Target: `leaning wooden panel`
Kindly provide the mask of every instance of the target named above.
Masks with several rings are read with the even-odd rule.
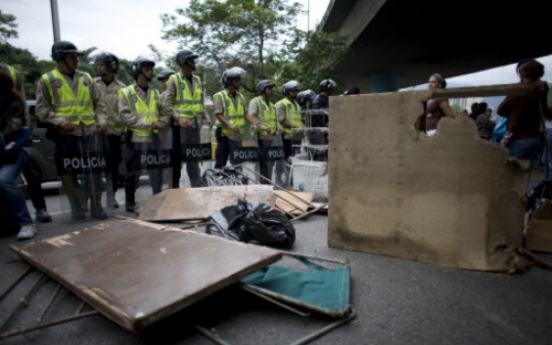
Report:
[[[132,331],[138,331],[163,318],[190,305],[220,289],[236,282],[253,272],[280,259],[282,255],[277,251],[264,247],[225,240],[214,236],[136,221],[117,220],[100,224],[75,232],[18,247],[13,245],[9,247],[24,259],[62,284],[103,314],[121,326]]]
[[[469,269],[497,271],[511,270],[520,264],[516,251],[521,245],[524,211],[523,196],[528,180],[528,162],[509,158],[507,150],[496,148],[479,137],[474,121],[467,118],[440,120],[437,136],[429,138],[415,128],[418,117],[423,114],[423,102],[433,95],[430,91],[403,92],[331,98],[330,150],[329,155],[329,225],[328,242],[331,247],[394,256],[423,262]]]
[[[274,208],[276,198],[273,192],[273,187],[268,185],[247,185],[245,186],[225,186],[194,188],[172,189],[165,190],[149,198],[140,210],[138,219],[146,221],[159,222],[172,222],[190,220],[206,219],[221,209],[228,206],[236,205],[239,199],[244,199],[251,202],[262,202]]]

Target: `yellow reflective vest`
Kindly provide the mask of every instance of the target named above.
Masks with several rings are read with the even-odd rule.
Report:
[[[239,132],[240,136],[245,134],[245,127],[246,123],[245,118],[245,112],[243,104],[245,104],[245,100],[241,94],[237,92],[235,93],[238,97],[237,104],[237,109],[234,105],[229,95],[227,90],[224,90],[214,95],[214,97],[221,97],[224,111],[224,116],[233,126],[238,126],[240,130]],[[222,133],[226,135],[237,135],[231,129],[227,127],[217,118],[217,126],[222,127]]]
[[[5,65],[9,71],[10,74],[13,82],[17,89],[17,87],[18,83],[16,70],[12,66],[5,64]]]
[[[149,107],[136,93],[135,85],[130,85],[120,90],[125,97],[129,105],[132,114],[137,115],[142,120],[146,122],[159,122],[159,116],[158,107],[160,96],[158,90],[152,89],[150,93]],[[144,137],[148,137],[152,132],[151,128],[131,128],[132,132],[138,136]],[[158,129],[153,131],[157,133]]]
[[[191,120],[195,117],[200,118],[204,118],[204,107],[202,99],[202,88],[201,79],[195,75],[192,76],[192,80],[195,81],[195,85],[193,95],[191,92],[180,72],[169,76],[169,82],[174,82],[176,94],[175,97],[174,108],[181,117]]]
[[[300,107],[296,101],[291,102],[288,98],[284,98],[276,104],[282,103],[284,105],[286,112],[286,118],[289,123],[294,127],[300,127],[303,125],[301,111]],[[297,134],[297,131],[294,131],[293,128],[285,128],[284,130],[286,134]]]
[[[78,88],[76,97],[64,76],[56,69],[41,76],[49,92],[53,107],[56,115],[64,118],[68,121],[75,125],[82,123],[88,126],[94,124],[96,121],[93,102],[92,91],[93,86],[92,79],[88,73],[80,72],[78,79]]]
[[[258,117],[261,122],[262,127],[263,126],[271,129],[276,132],[277,126],[277,119],[275,107],[273,103],[268,100],[268,104],[261,95],[255,98],[257,103],[258,113]]]

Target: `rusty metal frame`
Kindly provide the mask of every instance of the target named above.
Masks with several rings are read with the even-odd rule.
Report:
[[[0,296],[0,301],[15,287],[22,281],[24,277],[32,271],[41,273],[39,276],[31,287],[23,296],[19,298],[19,303],[8,313],[8,317],[1,322],[0,327],[0,332],[16,314],[19,310],[21,306],[27,306],[28,304],[27,300],[31,297],[33,293],[37,292],[44,283],[49,280],[55,282],[57,286],[55,291],[50,297],[39,317],[35,326],[0,333],[0,340],[42,329],[82,319],[91,316],[100,315],[99,311],[94,310],[82,313],[81,312],[85,304],[83,300],[72,316],[67,317],[45,323],[42,323],[47,313],[50,309],[54,301],[58,295],[62,287],[61,285],[53,280],[43,273],[34,268],[29,264],[25,271],[9,285],[5,291]]]
[[[322,328],[306,336],[291,343],[291,345],[302,345],[307,344],[340,327],[356,319],[356,312],[351,306],[343,313],[329,313],[325,310],[319,308],[287,297],[283,295],[261,288],[252,285],[241,283],[236,284],[243,290],[263,299],[293,313],[303,317],[309,317],[311,312],[304,312],[292,307],[286,303],[291,304],[329,316],[337,320]],[[310,255],[294,253],[285,251],[280,251],[285,255],[295,257],[311,259],[344,265],[349,264],[343,261],[328,259]],[[203,335],[218,344],[229,344],[222,339],[220,335],[216,334],[201,326],[193,324],[193,326]]]

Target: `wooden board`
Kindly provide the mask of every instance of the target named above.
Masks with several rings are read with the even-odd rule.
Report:
[[[279,260],[282,253],[269,248],[238,242],[233,242],[214,236],[138,221],[116,220],[103,223],[61,236],[27,244],[21,247],[13,245],[9,247],[24,259],[56,280],[114,322],[131,331],[138,331],[167,316],[176,312],[266,266]]]
[[[273,194],[276,194],[276,200],[275,207],[279,210],[290,213],[296,215],[300,215],[306,212],[313,199],[313,193],[308,192],[304,192],[288,191],[275,190]]]
[[[216,212],[225,207],[235,205],[240,198],[252,202],[261,202],[274,207],[275,199],[272,186],[262,185],[252,185],[250,186],[229,186],[175,189],[171,189],[165,190],[151,197],[140,210],[138,219],[146,221],[167,222],[206,219]]]

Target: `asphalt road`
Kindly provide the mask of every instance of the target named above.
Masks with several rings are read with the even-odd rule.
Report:
[[[396,258],[333,249],[327,246],[327,215],[314,215],[295,224],[297,239],[292,251],[346,261],[351,264],[351,303],[357,314],[356,320],[339,328],[317,340],[317,344],[552,344],[552,272],[539,267],[532,267],[526,272],[515,274],[504,274],[462,270],[414,262]],[[213,344],[190,325],[197,324],[217,332],[228,344],[288,344],[328,324],[333,320],[316,315],[307,318],[295,315],[236,288],[230,287],[158,323],[139,334],[133,334],[100,315],[1,340],[2,344]],[[54,282],[46,281],[29,299],[17,314],[0,332],[33,326],[56,287]],[[29,266],[7,248],[11,244],[20,244],[12,233],[0,235],[0,293]],[[70,223],[61,209],[54,212],[54,223],[38,224],[38,240],[79,230],[91,224],[87,222]],[[80,299],[63,289],[58,296],[44,320],[46,322],[73,315],[80,305]],[[25,292],[39,277],[38,271],[26,276],[0,303],[0,326]],[[137,198],[147,198],[151,191],[146,187],[141,187]],[[110,215],[131,216],[121,208]],[[58,196],[52,192],[47,201],[52,206]],[[124,200],[123,190],[116,195],[120,203]],[[551,263],[552,255],[541,255]],[[82,311],[91,311],[86,305]]]

